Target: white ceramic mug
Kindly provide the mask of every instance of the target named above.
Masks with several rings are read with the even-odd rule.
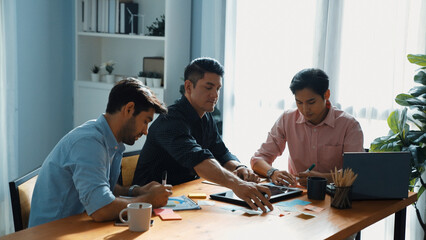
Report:
[[[139,232],[141,232],[149,230],[152,209],[152,205],[148,203],[131,203],[127,205],[127,207],[120,212],[119,217],[122,222],[128,224],[130,231]],[[122,214],[127,211],[127,221],[123,219]]]

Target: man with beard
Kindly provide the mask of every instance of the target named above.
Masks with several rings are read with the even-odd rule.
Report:
[[[199,58],[194,60],[186,67],[184,75],[185,80],[184,84],[185,92],[184,96],[168,109],[168,113],[159,117],[152,125],[146,141],[140,155],[132,184],[145,184],[151,181],[161,181],[163,171],[167,171],[167,182],[173,185],[193,180],[200,177],[227,187],[231,189],[252,208],[257,210],[259,206],[265,212],[267,207],[272,210],[272,205],[264,195],[272,196],[269,189],[256,183],[258,179],[257,175],[240,163],[236,157],[228,151],[219,134],[214,120],[211,114],[217,102],[222,84],[222,79],[224,72],[222,65],[214,59],[208,58]]]
[[[32,199],[29,226],[31,227],[84,212],[84,211],[96,221],[106,221],[116,219],[122,209],[132,202],[149,202],[156,208],[166,205],[168,198],[171,193],[171,186],[164,186],[155,182],[150,183],[142,187],[134,188],[124,187],[116,184],[119,176],[122,156],[125,148],[123,143],[131,145],[140,137],[147,134],[148,125],[153,119],[154,112],[163,114],[167,111],[149,89],[144,86],[137,79],[124,79],[115,85],[111,90],[106,110],[98,119],[89,121],[71,131],[61,139],[43,163],[36,183]],[[123,194],[133,196],[135,198],[122,198]]]

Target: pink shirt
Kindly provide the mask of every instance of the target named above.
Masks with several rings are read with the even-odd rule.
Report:
[[[364,151],[363,144],[363,134],[360,125],[354,117],[335,107],[331,107],[326,117],[320,124],[316,125],[309,123],[297,109],[285,111],[276,122],[269,133],[266,142],[262,144],[260,149],[254,155],[251,160],[251,167],[259,160],[264,160],[272,165],[277,156],[280,156],[283,152],[287,143],[289,149],[288,170],[291,174],[295,174],[305,171],[314,163],[316,164],[314,170],[323,173],[328,173],[336,167],[341,170],[343,164],[342,155],[345,152],[360,152]]]

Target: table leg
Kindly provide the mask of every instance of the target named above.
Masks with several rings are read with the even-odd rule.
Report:
[[[361,240],[361,231],[359,231],[355,237],[355,240]]]
[[[394,239],[397,240],[404,240],[405,238],[406,220],[406,208],[403,209],[395,213],[394,233]]]

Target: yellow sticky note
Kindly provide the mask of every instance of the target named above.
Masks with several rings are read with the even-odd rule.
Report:
[[[208,196],[204,193],[189,193],[188,196],[190,198],[204,199]]]

